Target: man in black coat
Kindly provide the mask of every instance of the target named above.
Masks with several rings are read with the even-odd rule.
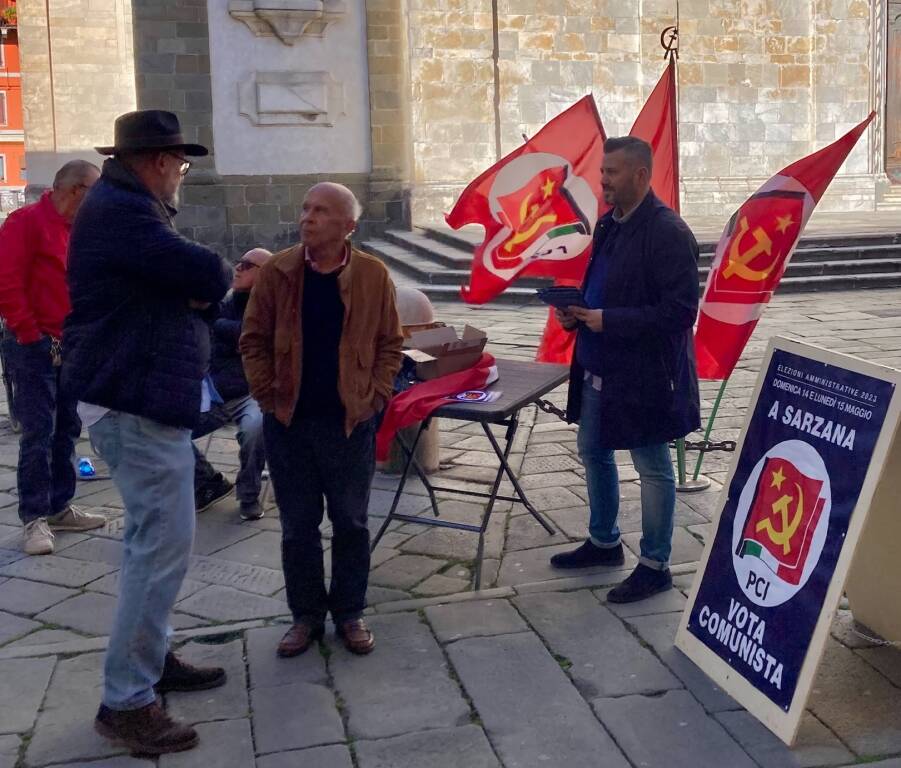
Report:
[[[221,417],[195,431],[194,438],[204,436],[231,420],[238,426],[237,438],[240,446],[240,465],[235,484],[242,520],[261,519],[265,515],[259,500],[265,455],[262,432],[263,416],[258,404],[250,394],[238,346],[245,310],[259,269],[271,258],[272,254],[264,248],[254,248],[243,255],[236,265],[231,291],[219,307],[219,314],[212,327],[212,352],[210,372],[216,390],[224,402],[216,411]],[[195,451],[195,503],[199,513],[228,493],[232,487],[201,453]]]
[[[172,220],[177,192],[190,163],[186,156],[207,155],[205,147],[185,142],[174,113],[151,110],[123,114],[115,123],[115,146],[98,148],[99,153],[115,156],[104,163],[101,176],[85,200],[74,223],[70,241],[68,278],[72,310],[63,329],[63,386],[82,403],[81,412],[95,450],[107,462],[126,509],[118,603],[106,654],[103,702],[95,720],[95,730],[139,753],[160,754],[192,748],[198,741],[196,730],[173,721],[160,706],[157,693],[175,690],[198,690],[224,684],[225,672],[220,668],[199,669],[186,664],[168,651],[168,618],[187,570],[194,535],[193,461],[191,431],[211,399],[203,381],[209,357],[209,328],[202,314],[221,300],[229,286],[230,268],[215,252],[178,234]]]
[[[699,295],[697,242],[685,222],[654,195],[650,188],[652,157],[650,145],[634,136],[608,139],[602,166],[602,184],[605,201],[614,207],[599,220],[583,289],[586,307],[571,307],[556,314],[563,327],[578,334],[571,373],[568,408],[568,419],[579,422],[578,449],[586,470],[590,509],[589,538],[577,549],[551,557],[553,567],[570,569],[602,565],[621,566],[625,557],[617,523],[619,488],[614,449],[629,449],[641,482],[642,530],[639,564],[630,576],[607,595],[610,602],[632,602],[672,588],[669,568],[675,499],[675,483],[668,443],[700,427],[699,393],[692,336]]]

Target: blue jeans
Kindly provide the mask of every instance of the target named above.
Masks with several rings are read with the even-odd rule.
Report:
[[[265,466],[265,455],[263,439],[263,416],[257,403],[251,396],[247,396],[227,401],[224,407],[230,418],[237,426],[237,438],[239,445],[240,468],[236,478],[236,496],[240,502],[256,502],[260,494],[262,473]]]
[[[586,381],[583,386],[578,438],[578,449],[586,471],[590,511],[589,534],[594,545],[607,548],[619,545],[620,533],[617,523],[619,500],[619,481],[613,450],[599,446],[603,426],[600,417],[600,393]],[[640,543],[640,562],[652,568],[661,570],[667,567],[671,551],[675,502],[675,481],[668,443],[662,443],[633,449],[629,451],[641,482],[642,536]]]
[[[237,438],[240,448],[239,452],[240,466],[236,479],[236,495],[239,501],[248,503],[257,501],[261,490],[263,473],[266,461],[263,438],[263,417],[257,402],[249,395],[226,401],[201,419],[200,425],[192,435],[193,440],[205,437],[230,421],[238,425]],[[220,475],[199,451],[196,451],[195,489]]]
[[[160,680],[168,645],[168,618],[187,570],[193,542],[195,522],[193,484],[193,458],[190,430],[167,426],[149,419],[121,412],[111,411],[89,429],[94,450],[109,464],[112,477],[125,503],[124,545],[117,607],[106,656],[103,703],[113,710],[130,710],[146,706],[155,700],[153,685]]]
[[[34,343],[21,345],[7,332],[2,340],[4,360],[14,385],[15,399],[14,408],[22,428],[20,439],[17,479],[19,499],[18,514],[24,525],[38,518],[58,514],[66,508],[75,494],[76,476],[73,461],[75,442],[81,433],[81,424],[76,411],[77,401],[62,396],[59,385],[59,367],[52,366],[50,338],[46,336]]]

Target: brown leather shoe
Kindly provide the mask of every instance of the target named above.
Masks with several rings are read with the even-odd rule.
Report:
[[[277,649],[277,655],[284,658],[293,657],[304,653],[315,642],[322,638],[324,633],[324,626],[312,627],[304,623],[295,623],[285,634],[279,643]]]
[[[195,730],[172,719],[164,711],[157,700],[146,706],[135,710],[117,711],[101,705],[95,719],[95,729],[98,733],[117,744],[126,746],[134,753],[157,755],[189,750],[198,744],[198,735]]]
[[[374,648],[375,643],[373,634],[366,624],[363,619],[354,619],[340,623],[336,628],[336,635],[342,639],[347,650],[354,654],[365,655],[371,652]]]

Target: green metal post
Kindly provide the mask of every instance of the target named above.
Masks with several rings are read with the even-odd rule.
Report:
[[[680,438],[676,440],[677,465],[678,483],[679,486],[684,486],[686,481],[686,470],[685,453],[684,438]]]
[[[715,400],[709,417],[704,435],[704,441],[708,440],[727,384],[728,378],[722,380],[722,382]],[[697,480],[699,476],[704,456],[704,452],[700,452],[696,463],[692,479]]]

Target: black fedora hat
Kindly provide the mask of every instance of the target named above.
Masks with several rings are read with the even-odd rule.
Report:
[[[208,156],[208,149],[202,145],[185,142],[177,116],[171,112],[160,110],[140,110],[123,114],[116,119],[114,133],[115,146],[95,147],[96,151],[103,155],[113,155],[123,152],[147,150],[164,150],[179,149],[189,156]]]

